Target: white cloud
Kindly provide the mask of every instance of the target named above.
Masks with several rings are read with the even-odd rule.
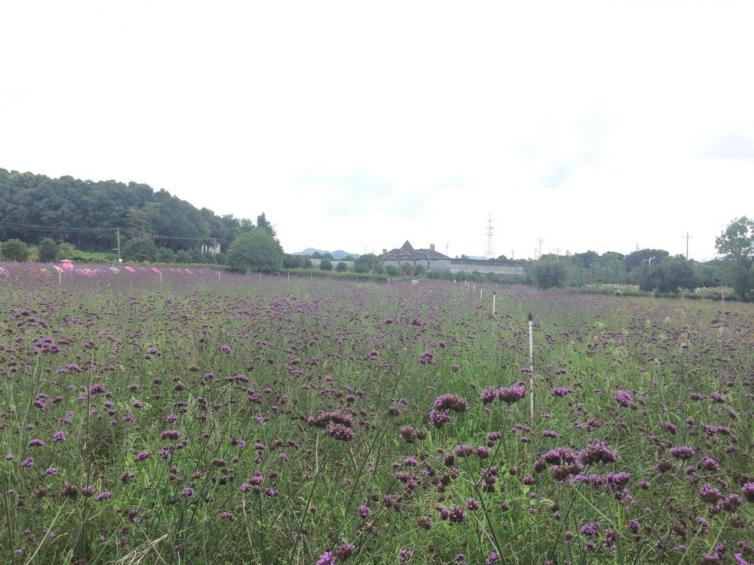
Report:
[[[486,215],[491,212],[498,230],[496,252],[529,256],[541,236],[546,250],[632,250],[636,244],[683,251],[685,230],[693,232],[692,256],[712,257],[715,236],[733,216],[754,213],[754,166],[749,156],[754,110],[754,80],[749,70],[754,38],[750,31],[754,8],[749,2],[538,2],[516,3],[480,2],[252,2],[3,2],[0,17],[6,24],[0,39],[0,166],[49,174],[145,182],[222,213],[253,217],[265,210],[289,251],[309,246],[375,250],[399,245],[407,238],[419,246],[433,242],[452,254],[483,252]]]

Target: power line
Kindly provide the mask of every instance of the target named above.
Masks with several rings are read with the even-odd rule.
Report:
[[[54,232],[84,232],[107,231],[115,231],[118,227],[74,227],[60,226],[56,227],[52,226],[45,226],[30,224],[23,224],[4,222],[0,222],[0,228],[23,231]]]
[[[124,228],[118,227],[91,227],[69,226],[46,226],[31,224],[27,224],[4,222],[0,222],[0,229],[23,231],[42,233],[83,233],[106,232],[111,232],[115,233]],[[213,236],[198,237],[180,236],[173,236],[158,234],[153,234],[151,238],[162,240],[176,240],[199,241],[215,240],[220,241],[229,241],[227,237]]]

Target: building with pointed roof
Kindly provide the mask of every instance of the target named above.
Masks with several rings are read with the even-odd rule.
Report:
[[[393,266],[403,271],[416,272],[416,268],[420,267],[427,271],[434,270],[445,270],[453,272],[470,272],[493,273],[506,276],[521,277],[525,276],[525,269],[520,265],[513,262],[490,260],[453,259],[435,250],[435,244],[430,244],[429,249],[414,249],[408,240],[401,247],[390,250],[383,249],[381,260],[383,266]]]
[[[381,259],[383,266],[387,266],[391,265],[400,268],[404,265],[409,264],[414,268],[417,266],[422,266],[427,270],[448,268],[450,264],[450,258],[443,254],[436,251],[434,244],[430,244],[429,249],[414,249],[408,240],[399,248],[388,251],[384,249]]]

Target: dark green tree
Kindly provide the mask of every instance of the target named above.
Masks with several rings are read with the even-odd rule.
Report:
[[[339,272],[345,272],[349,269],[346,263],[342,261],[341,261],[337,263],[336,267],[336,271]]]
[[[740,299],[745,301],[751,299],[754,286],[754,221],[744,216],[731,222],[716,240],[716,247],[719,253],[725,256],[727,264],[727,279]]]
[[[240,234],[231,245],[227,257],[227,263],[234,271],[251,271],[272,272],[276,271],[282,267],[284,254],[279,242],[266,230],[257,228],[249,232]]]
[[[682,289],[691,290],[697,287],[697,282],[692,265],[681,255],[674,257],[666,257],[650,265],[642,266],[637,269],[639,285],[641,290],[649,292],[657,291],[664,294],[676,294]]]
[[[143,239],[131,239],[122,247],[122,254],[123,258],[129,261],[133,261],[142,262],[147,261],[151,262],[155,261],[157,254],[157,249],[152,241]]]
[[[191,263],[192,259],[191,255],[186,249],[182,249],[175,253],[175,258],[176,262],[180,263],[185,264]]]
[[[652,262],[657,261],[658,263],[664,258],[670,256],[667,251],[659,249],[642,249],[633,252],[626,256],[624,260],[625,268],[627,272],[630,272],[644,264],[649,264],[650,258]]]
[[[530,275],[536,286],[544,289],[556,287],[564,287],[567,277],[567,270],[564,262],[558,262],[551,260],[542,260],[534,263],[531,267]]]
[[[267,219],[265,213],[261,213],[257,218],[257,227],[262,229],[266,231],[270,235],[274,238],[276,237],[275,231],[271,223]]]
[[[240,233],[250,230],[254,226],[250,220],[216,215],[210,210],[197,208],[163,190],[154,191],[149,185],[110,181],[94,182],[65,177],[54,179],[45,176],[0,169],[0,216],[19,228],[0,228],[0,240],[16,238],[31,244],[38,244],[42,237],[52,235],[56,240],[74,244],[77,248],[88,251],[111,251],[116,245],[116,228],[121,228],[122,239],[156,239],[160,245],[175,250],[188,249],[196,243],[189,238],[203,238],[219,241],[222,251],[227,251],[231,241]],[[52,228],[48,233],[26,228],[23,225],[39,225]]]
[[[376,267],[381,264],[380,258],[373,254],[369,253],[360,256],[355,262],[354,267],[354,271],[361,273],[372,272],[377,270]]]
[[[23,242],[17,239],[10,239],[2,244],[0,250],[0,254],[4,260],[9,261],[25,262],[28,258],[30,253],[27,245]]]
[[[176,256],[175,252],[171,249],[166,247],[161,247],[157,249],[156,260],[161,263],[172,263],[176,262]]]
[[[388,275],[392,277],[396,277],[400,275],[400,271],[396,266],[392,265],[389,265],[385,267],[385,271]],[[364,271],[362,272],[366,272],[368,271]]]
[[[49,263],[55,262],[58,258],[59,252],[59,247],[57,243],[50,238],[43,238],[40,242],[38,248],[38,259],[40,262]]]
[[[319,266],[320,270],[327,271],[332,271],[333,267],[332,262],[329,258],[324,258],[320,260]]]

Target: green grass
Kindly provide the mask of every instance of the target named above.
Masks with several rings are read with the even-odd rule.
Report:
[[[754,504],[745,500],[741,485],[751,481],[754,310],[750,305],[586,295],[497,286],[497,319],[490,317],[490,293],[442,282],[367,284],[341,280],[223,275],[222,279],[166,275],[163,290],[150,277],[84,279],[57,289],[57,281],[32,277],[1,281],[0,443],[14,458],[0,463],[0,555],[5,562],[74,563],[315,563],[323,553],[349,543],[356,546],[347,563],[399,563],[401,548],[411,553],[411,563],[450,563],[461,552],[468,563],[482,563],[495,550],[503,563],[582,562],[636,563],[697,561],[724,542],[728,559],[750,538]],[[601,440],[617,453],[616,462],[582,465],[582,475],[631,474],[623,489],[556,479],[541,454],[559,447],[576,453]],[[470,406],[437,429],[427,419],[436,397],[445,394],[462,395]],[[351,417],[352,441],[340,441],[306,420],[324,411]],[[526,313],[535,317],[536,412],[529,417]],[[512,404],[480,402],[481,391],[521,381],[527,385],[527,398]],[[722,496],[740,495],[742,504],[730,510],[714,508],[697,494],[705,482],[720,489]],[[673,458],[670,446],[692,445],[697,452],[688,462]],[[465,507],[463,522],[444,521],[442,508]],[[631,391],[633,407],[620,407],[613,396],[616,390]],[[446,457],[462,443],[473,447],[473,455]],[[483,471],[495,467],[497,480],[484,490]],[[586,523],[598,523],[599,534],[591,538],[579,530]],[[421,436],[408,443],[400,435],[410,425]],[[717,471],[700,467],[705,456],[718,461]],[[502,432],[485,453],[488,432]],[[66,483],[77,488],[76,498],[63,496]],[[557,386],[573,390],[562,398],[551,394]],[[51,434],[63,430],[67,440],[56,444]],[[368,518],[358,516],[362,503],[371,509]],[[177,430],[179,438],[160,437],[165,430]],[[671,469],[661,473],[656,466],[666,459]],[[41,448],[28,444],[34,437],[45,441]],[[419,362],[430,351],[434,362]],[[95,501],[106,490],[113,497]]]

